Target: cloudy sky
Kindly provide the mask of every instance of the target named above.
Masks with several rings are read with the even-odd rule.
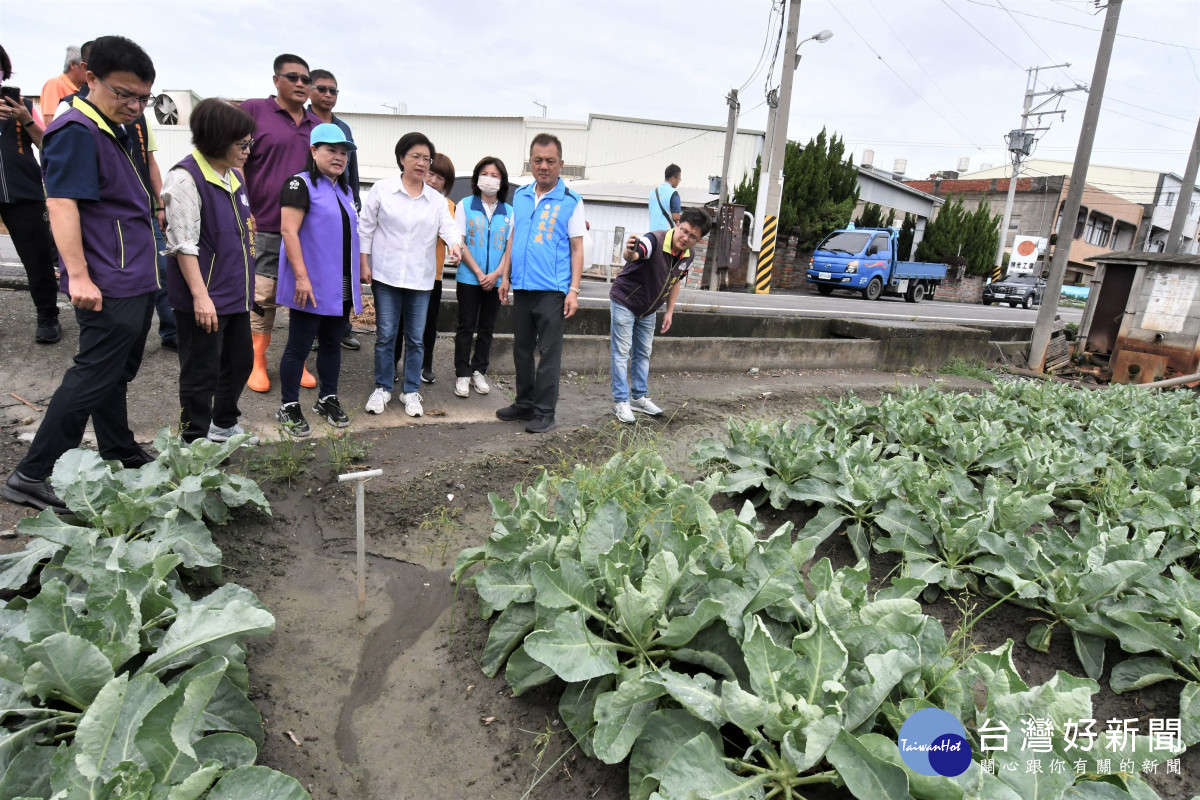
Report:
[[[261,97],[271,93],[271,61],[280,52],[291,51],[339,75],[342,110],[385,113],[402,103],[412,114],[542,115],[534,100],[546,104],[551,118],[584,120],[591,112],[724,126],[728,90],[741,89],[741,127],[762,130],[766,121],[764,86],[779,27],[778,1],[756,0],[661,2],[550,0],[425,2],[361,0],[355,3],[261,0],[178,2],[42,0],[33,4],[2,0],[0,39],[16,66],[12,83],[34,91],[61,68],[63,46],[112,32],[129,36],[147,48],[159,71],[155,89],[191,89],[202,96]],[[802,45],[787,135],[805,141],[824,127],[843,136],[859,162],[865,149],[874,150],[876,165],[891,167],[896,158],[908,159],[908,176],[923,177],[969,156],[972,169],[1004,160],[1003,135],[1019,124],[1028,67],[1071,63],[1070,67],[1042,71],[1038,90],[1090,82],[1104,14],[1093,0],[803,0],[799,26],[801,38],[829,28],[834,38]],[[1200,0],[1125,0],[1092,162],[1183,173],[1200,111]],[[1037,156],[1072,160],[1087,95],[1076,91],[1061,102],[1066,118],[1047,117]],[[771,84],[778,83],[780,53]]]

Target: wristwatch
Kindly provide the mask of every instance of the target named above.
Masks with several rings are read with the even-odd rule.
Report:
[[[571,286],[568,291],[569,292],[573,292],[577,294],[580,292],[580,287],[576,286]]]
[[[23,127],[31,127],[35,124],[35,120],[31,118],[31,119],[23,123],[22,122]]]

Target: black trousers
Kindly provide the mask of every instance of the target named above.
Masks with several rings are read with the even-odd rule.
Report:
[[[197,324],[193,311],[176,310],[179,365],[180,437],[189,442],[207,437],[210,423],[220,428],[230,428],[237,424],[240,414],[238,401],[253,367],[253,349],[250,330],[250,312],[217,316],[217,331],[207,332]]]
[[[0,203],[0,218],[9,231],[14,246],[26,272],[31,295],[37,311],[38,319],[57,318],[58,314],[57,302],[59,291],[58,282],[55,272],[55,254],[48,219],[47,207],[44,201],[26,201],[13,203]]]
[[[422,369],[432,371],[434,346],[436,342],[437,332],[437,325],[443,286],[442,280],[438,279],[434,283],[429,299],[429,303],[423,338],[424,351]]]
[[[488,369],[495,322],[501,305],[498,292],[495,288],[489,291],[476,284],[456,283],[456,296],[458,304],[458,316],[455,340],[455,373],[457,378],[470,377],[475,370],[486,376]]]
[[[565,295],[561,291],[513,291],[514,340],[513,345],[516,391],[515,405],[522,408],[531,408],[536,415],[553,417],[558,401],[563,337],[565,326],[564,307]]]
[[[128,425],[127,408],[127,386],[135,378],[141,363],[146,338],[153,317],[155,292],[127,298],[103,297],[101,311],[75,309],[79,332],[79,350],[51,401],[28,452],[17,468],[26,477],[36,480],[48,479],[59,456],[80,445],[88,419],[92,419],[100,456],[107,460],[131,457],[137,453],[138,446]]]
[[[340,316],[329,316],[291,309],[289,313],[289,335],[279,366],[281,398],[283,403],[298,402],[300,383],[305,361],[311,351],[314,340],[318,341],[318,352],[316,362],[318,385],[318,398],[337,394],[341,361],[341,343],[348,320],[348,310]]]

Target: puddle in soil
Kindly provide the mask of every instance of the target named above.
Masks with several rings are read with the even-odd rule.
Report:
[[[375,701],[380,696],[390,665],[414,643],[451,604],[454,587],[449,580],[449,570],[432,572],[418,565],[400,561],[372,559],[371,568],[383,568],[393,573],[385,587],[392,604],[389,618],[369,633],[362,647],[357,671],[340,714],[335,736],[338,758],[352,769],[358,768],[358,736],[354,728],[354,715],[359,708]]]

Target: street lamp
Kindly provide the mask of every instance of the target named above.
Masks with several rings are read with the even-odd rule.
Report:
[[[813,40],[823,44],[833,37],[833,32],[827,29],[825,29],[802,41],[797,46],[793,70],[797,68],[801,57],[799,51],[799,47],[808,41]]]
[[[799,3],[794,0],[790,11],[787,35],[788,43],[776,102],[768,95],[769,112],[760,171],[751,248],[755,255],[746,276],[747,287],[752,291],[769,291],[770,276],[774,260],[775,228],[780,206],[782,170],[786,145],[786,136],[793,74],[799,62],[799,48],[807,41],[827,42],[834,35],[829,29],[823,30],[801,41],[792,48],[798,26]],[[771,218],[769,251],[764,257],[763,234],[768,214]],[[786,60],[788,52],[793,57],[792,69],[787,69]],[[765,280],[762,290],[757,287],[764,273]],[[781,180],[774,180],[777,174]]]

